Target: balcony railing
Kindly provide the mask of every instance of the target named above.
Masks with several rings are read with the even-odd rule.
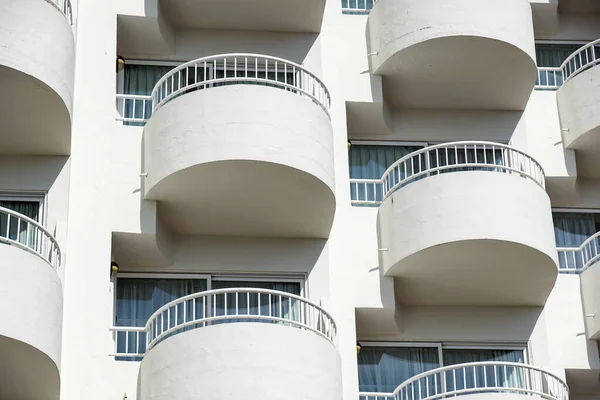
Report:
[[[367,14],[370,12],[377,0],[341,0],[342,13],[347,14]]]
[[[58,10],[62,12],[68,20],[69,24],[73,24],[73,17],[71,1],[69,0],[46,0],[50,3],[55,6]]]
[[[464,395],[477,394],[500,393],[534,396],[549,400],[568,400],[569,389],[565,382],[555,375],[534,366],[516,363],[500,362],[477,362],[448,366],[426,372],[409,379],[403,383],[392,393],[359,393],[359,400],[433,400]]]
[[[329,117],[330,95],[327,89],[320,79],[301,66],[292,62],[270,56],[250,54],[226,54],[202,58],[182,64],[170,71],[159,80],[152,91],[151,96],[142,96],[121,94],[117,94],[117,120],[128,122],[142,123],[148,120],[152,113],[168,102],[181,95],[194,91],[221,86],[241,84],[267,86],[285,90],[298,95],[306,97],[321,107]]]
[[[9,209],[0,207],[0,243],[11,245],[36,255],[48,262],[54,268],[60,267],[61,257],[61,253],[59,245],[51,233],[47,231],[44,227],[34,220],[26,216]]]
[[[443,144],[427,147],[412,153],[398,160],[387,169],[381,179],[350,179],[350,191],[352,205],[378,205],[395,191],[415,181],[443,173],[469,171],[484,171],[513,174],[529,179],[543,188],[545,187],[544,172],[540,164],[526,153],[506,145],[488,142],[467,141]]]
[[[596,263],[600,260],[600,231],[589,238],[578,247],[562,247],[557,249],[560,272],[582,272]]]
[[[600,39],[598,39],[582,47],[569,56],[559,67],[542,67],[538,68],[538,77],[535,88],[538,89],[552,89],[556,90],[566,82],[584,71],[591,68],[600,63]]]
[[[161,340],[180,332],[225,323],[248,322],[280,324],[310,331],[321,336],[334,343],[337,330],[334,320],[326,311],[316,304],[306,299],[289,293],[271,290],[248,288],[233,288],[207,291],[184,296],[167,304],[156,311],[148,320],[144,327],[111,327],[115,337],[115,346],[112,356],[141,357]]]

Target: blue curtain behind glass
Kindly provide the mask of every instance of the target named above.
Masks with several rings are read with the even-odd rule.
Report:
[[[22,222],[20,226],[20,231],[17,235],[17,230],[19,227],[17,217],[10,217],[10,227],[8,226],[9,218],[7,214],[0,214],[0,237],[4,237],[13,240],[19,238],[19,242],[26,245],[32,249],[36,249],[36,243],[40,240],[36,238],[37,230],[32,227],[29,227],[30,232],[28,238],[27,235],[28,223]],[[39,215],[40,203],[38,202],[24,201],[18,201],[0,200],[0,206],[24,215],[34,220],[39,222]]]
[[[468,368],[464,370],[459,369],[454,372],[446,374],[446,390],[451,391],[456,390],[497,387],[525,388],[525,375],[523,370],[508,366],[507,368],[501,367],[494,368],[490,367],[478,366]],[[451,365],[491,361],[517,363],[522,364],[525,362],[523,350],[499,350],[477,349],[448,349],[443,351],[444,365]]]
[[[124,74],[124,94],[139,95],[151,95],[153,89],[156,83],[167,73],[175,67],[171,66],[142,65],[125,65]],[[126,102],[125,107],[125,117],[139,117],[144,115],[143,102],[137,102],[135,111],[132,102]],[[150,116],[152,111],[151,102],[146,102],[145,108],[145,115]],[[133,122],[126,122],[125,125],[138,125],[141,123]]]
[[[118,278],[116,285],[116,311],[115,326],[143,327],[154,312],[164,305],[186,295],[204,291],[207,289],[207,281],[202,279],[175,279],[141,278]],[[120,333],[117,339],[119,352],[124,352],[126,346],[124,333]],[[130,335],[128,345],[130,349],[136,349],[135,335]],[[141,344],[145,344],[145,335],[140,335]],[[116,358],[123,360],[136,360],[133,358]],[[144,345],[141,350],[146,350]]]
[[[538,67],[560,67],[563,62],[578,49],[583,46],[580,44],[535,44],[536,52],[536,58]]]
[[[440,367],[437,347],[428,348],[408,347],[362,347],[358,357],[359,389],[362,392],[392,392],[404,381],[416,375]]]
[[[595,225],[595,215],[583,213],[553,213],[554,231],[556,243],[556,247],[578,247],[586,240],[596,232]],[[559,254],[559,264],[561,268],[576,269],[581,269],[583,266],[583,261],[580,255],[576,255],[576,258]]]

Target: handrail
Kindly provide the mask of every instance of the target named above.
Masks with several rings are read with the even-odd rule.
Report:
[[[336,325],[330,314],[317,304],[299,296],[284,292],[274,290],[251,288],[229,288],[205,291],[184,296],[162,306],[149,317],[144,327],[110,327],[111,331],[115,332],[115,347],[113,356],[123,356],[138,357],[142,356],[160,341],[168,336],[178,333],[186,328],[198,328],[220,322],[256,322],[279,323],[311,331],[334,343],[337,330]],[[118,346],[122,343],[120,337],[125,341],[124,346]]]
[[[478,141],[462,141],[436,145],[423,148],[407,155],[395,162],[387,169],[379,180],[351,179],[351,200],[353,204],[380,204],[395,191],[402,187],[419,179],[447,172],[458,172],[468,170],[488,171],[515,174],[533,181],[543,189],[545,188],[544,171],[539,162],[524,152],[512,147],[498,143]]]
[[[534,366],[525,364],[508,362],[472,362],[447,366],[431,370],[417,375],[405,381],[396,388],[392,394],[386,393],[380,393],[381,399],[407,400],[432,400],[474,393],[515,393],[538,396],[548,400],[568,400],[569,389],[566,383],[559,377],[554,374]],[[373,392],[365,395],[374,396]]]
[[[581,273],[593,265],[600,261],[600,232],[597,232],[584,241],[579,247],[561,247],[557,248],[557,253],[559,264],[559,270],[563,272],[577,272]]]
[[[343,0],[341,10],[342,8],[342,13],[347,14],[368,14],[377,2],[377,0]]]
[[[330,94],[321,80],[305,68],[295,63],[280,58],[264,55],[241,53],[233,53],[206,57],[187,62],[171,70],[158,81],[152,91],[153,111],[155,111],[163,105],[178,96],[191,90],[205,89],[220,84],[263,83],[293,92],[308,97],[317,104],[329,115],[330,99]],[[217,77],[217,70],[224,76]]]
[[[56,269],[61,264],[61,251],[58,243],[51,233],[36,221],[24,215],[4,207],[0,207],[0,242],[12,245],[34,254],[40,257]]]
[[[72,25],[73,21],[72,7],[71,2],[70,0],[45,0],[47,1],[59,10],[67,19],[70,25]]]
[[[116,104],[117,112],[116,121],[145,123],[149,119],[152,113],[151,103],[153,97],[144,95],[118,94],[116,96]]]
[[[597,55],[595,47],[600,44],[600,39],[597,39],[581,47],[574,52],[558,67],[538,67],[538,81],[535,88],[557,89],[572,78],[576,76],[580,73],[600,63],[600,51]]]

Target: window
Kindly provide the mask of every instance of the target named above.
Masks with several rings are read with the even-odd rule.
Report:
[[[520,346],[516,348],[498,348],[474,346],[470,348],[462,346],[453,346],[433,343],[429,344],[380,344],[374,343],[362,347],[358,357],[359,388],[360,392],[392,392],[403,382],[417,375],[443,366],[477,362],[491,361],[521,363],[525,363],[525,346]],[[474,384],[477,377],[461,376],[454,389],[459,390]],[[507,379],[506,372],[502,371],[489,378],[489,382]],[[484,373],[483,369],[472,372],[479,376]],[[428,384],[440,386],[440,382],[435,382],[431,380]],[[478,382],[485,382],[482,375]],[[490,374],[489,368],[485,373]],[[452,380],[452,385],[456,384]]]
[[[22,220],[20,223],[17,217],[0,212],[0,240],[3,238],[18,242],[37,251],[39,242],[41,243],[41,232],[31,224]],[[37,222],[42,222],[42,210],[43,198],[38,197],[18,196],[4,196],[0,198],[0,208],[5,208],[16,212],[32,219]]]
[[[600,230],[600,213],[578,212],[553,212],[554,231],[557,248],[576,248],[580,246],[590,237]],[[581,252],[565,251],[559,251],[558,256],[560,269],[565,270],[579,270],[585,265]]]
[[[572,54],[584,45],[584,43],[569,43],[565,44],[551,43],[536,43],[535,47],[536,51],[536,58],[538,67],[560,67],[565,60]]]
[[[343,14],[366,14],[372,9],[374,4],[377,0],[342,0],[341,5]]]

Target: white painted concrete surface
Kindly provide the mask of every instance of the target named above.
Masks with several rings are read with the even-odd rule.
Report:
[[[2,372],[0,376],[0,393],[2,398],[39,400],[46,399],[58,399],[60,380],[59,376],[61,356],[62,322],[63,299],[61,282],[56,272],[48,263],[38,256],[13,246],[2,244],[0,248],[0,273],[3,278],[0,283],[0,345]]]
[[[327,237],[332,223],[335,207],[333,191],[333,160],[331,122],[323,109],[308,98],[276,88],[254,85],[233,85],[206,89],[186,94],[169,102],[157,110],[145,127],[144,142],[144,166],[148,175],[144,183],[146,198],[159,201],[158,211],[172,230],[178,233],[246,236]]]
[[[396,277],[396,291],[402,303],[429,305],[544,305],[557,277],[556,257],[549,198],[543,189],[531,180],[515,175],[482,171],[446,173],[422,179],[399,189],[383,202],[379,210],[379,232],[381,253],[381,266],[385,275]]]
[[[3,145],[0,149],[0,154],[66,155],[70,150],[70,134],[73,94],[75,46],[73,32],[69,23],[65,17],[57,8],[46,1],[36,0],[1,0],[0,5],[0,83],[3,94],[0,100],[0,120],[3,126]]]
[[[342,399],[340,360],[336,348],[326,339],[312,332],[275,324],[251,323],[229,323],[195,329],[174,335],[155,346],[142,360],[138,384],[140,388],[139,400],[190,400],[202,399],[211,400],[230,399],[257,400],[293,399],[301,400]]]

